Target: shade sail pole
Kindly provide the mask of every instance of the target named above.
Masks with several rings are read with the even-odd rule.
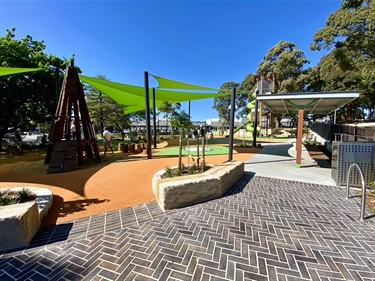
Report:
[[[188,101],[188,110],[189,122],[188,133],[188,137],[190,134],[190,129],[191,115],[191,101]]]
[[[147,158],[150,159],[152,158],[151,151],[151,138],[150,119],[150,111],[149,92],[149,75],[147,71],[145,71],[144,74],[144,78],[145,98],[145,105],[146,125],[147,145]]]
[[[234,129],[235,103],[236,88],[234,87],[232,88],[231,101],[230,119],[230,123],[229,142],[229,146],[228,161],[232,161],[233,159],[233,135]]]
[[[156,96],[155,89],[153,86],[152,90],[153,94],[153,124],[154,140],[153,138],[154,142],[153,141],[154,145],[155,150],[157,147],[157,139],[156,122],[156,98],[155,100]]]
[[[302,143],[303,125],[303,121],[304,111],[303,109],[299,109],[298,112],[298,119],[297,130],[296,149],[296,167],[299,168],[300,168],[301,164],[302,147]]]

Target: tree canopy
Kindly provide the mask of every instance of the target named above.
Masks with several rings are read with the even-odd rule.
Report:
[[[95,88],[88,86],[85,92],[85,97],[91,120],[98,131],[103,132],[104,127],[109,126],[116,127],[122,131],[122,124],[118,122],[124,119],[120,117],[125,114],[123,114],[123,110],[116,102],[100,91]],[[98,74],[97,78],[107,80],[105,76],[99,75]]]
[[[311,46],[311,50],[317,50],[326,49],[331,51],[329,54],[323,57],[318,65],[318,71],[320,75],[321,85],[324,90],[350,90],[352,89],[363,90],[361,97],[352,108],[354,112],[352,116],[347,116],[347,120],[358,118],[363,118],[363,111],[366,109],[370,111],[370,116],[374,114],[375,100],[375,5],[373,0],[343,0],[340,8],[330,15],[327,19],[325,26],[317,31],[314,36]],[[357,110],[358,105],[362,108],[362,112]]]
[[[222,97],[214,98],[214,103],[213,108],[217,110],[219,115],[219,118],[228,126],[230,122],[230,112],[231,96],[226,96]],[[237,113],[237,118],[241,115],[238,113],[243,111],[241,110],[245,107],[247,99],[247,93],[239,92],[236,96],[236,109],[240,109]],[[220,91],[218,92],[226,92],[231,91],[233,87],[239,87],[241,83],[230,81],[232,82],[226,82],[220,87]]]
[[[297,49],[297,47],[294,43],[283,41],[279,41],[275,46],[271,47],[258,66],[257,73],[262,74],[268,77],[272,74],[276,76],[274,93],[288,93],[301,91],[304,87],[303,80],[299,79],[305,64],[309,63],[302,50]]]
[[[2,138],[7,131],[9,127],[19,127],[22,129],[27,129],[31,127],[31,123],[42,123],[46,121],[50,121],[55,112],[56,106],[56,92],[54,67],[65,68],[68,61],[49,54],[44,53],[45,47],[44,41],[36,41],[29,34],[20,40],[15,40],[15,27],[10,30],[7,30],[6,35],[0,38],[0,66],[7,67],[40,68],[45,68],[45,70],[34,72],[4,76],[0,77],[0,138]]]
[[[180,103],[176,103],[165,101],[158,107],[158,111],[161,113],[164,113],[164,116],[167,120],[167,125],[168,127],[168,122],[172,116],[177,114],[181,107],[181,105]],[[173,136],[173,132],[172,123],[170,123],[170,129]]]

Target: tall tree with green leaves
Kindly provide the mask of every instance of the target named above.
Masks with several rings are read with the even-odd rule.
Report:
[[[180,133],[184,134],[186,129],[191,128],[193,128],[189,116],[186,112],[182,110],[183,111],[176,111],[171,114],[170,121],[171,126],[180,130]]]
[[[125,135],[123,130],[131,127],[132,122],[138,123],[145,119],[145,115],[144,111],[136,112],[129,114],[124,114],[124,109],[112,99],[97,89],[91,86],[86,87],[85,95],[86,101],[90,116],[96,130],[103,132],[104,127],[112,127],[117,129],[121,133],[123,139]],[[106,76],[98,75],[97,78],[107,80]]]
[[[355,89],[364,91],[358,103],[364,108],[367,108],[374,116],[375,100],[375,0],[343,0],[341,7],[328,17],[325,26],[317,31],[314,35],[311,50],[318,50],[324,49],[332,51],[320,62],[321,67],[320,71],[322,79],[329,89],[330,86],[336,90],[350,90]],[[358,107],[355,104],[353,108]]]
[[[170,121],[172,127],[178,128],[180,137],[179,154],[178,168],[181,169],[182,167],[182,141],[186,132],[189,128],[192,129],[193,127],[191,122],[190,121],[190,117],[186,112],[182,110],[183,111],[176,111],[172,113]]]
[[[122,131],[122,127],[123,123],[127,124],[128,118],[123,118],[124,114],[123,109],[112,99],[97,89],[91,86],[88,86],[85,93],[86,101],[90,116],[92,121],[97,129],[101,132],[103,132],[103,128],[107,126],[115,127]],[[107,80],[105,76],[101,75],[98,75],[97,78]]]
[[[231,92],[233,87],[238,88],[238,92],[236,89],[235,109],[237,118],[241,117],[244,114],[243,111],[245,108],[247,103],[248,95],[246,91],[240,88],[240,83],[231,81],[232,82],[225,82],[220,88],[220,93]],[[231,95],[215,98],[214,99],[214,104],[212,108],[216,109],[218,113],[220,119],[224,121],[224,126],[229,126],[230,120],[230,113]]]
[[[274,93],[289,93],[303,91],[304,89],[304,80],[298,78],[303,72],[303,68],[305,64],[309,63],[302,50],[297,49],[297,46],[293,43],[285,41],[280,41],[275,46],[271,47],[258,66],[257,73],[268,77],[272,74],[276,76]]]
[[[0,66],[5,67],[34,68],[45,68],[45,70],[4,76],[0,77],[0,139],[2,139],[9,127],[18,127],[22,129],[27,129],[31,127],[31,123],[43,123],[51,121],[56,111],[56,87],[54,71],[55,67],[65,68],[69,60],[59,58],[50,54],[43,53],[46,47],[43,41],[36,41],[30,35],[26,35],[25,38],[18,40],[15,37],[15,28],[6,31],[6,35],[0,38]]]
[[[181,104],[179,103],[173,103],[168,101],[164,101],[158,108],[158,111],[165,114],[164,115],[164,116],[167,120],[167,126],[168,128],[168,123],[172,115],[179,111],[181,107]],[[172,136],[173,136],[174,132],[173,131],[172,125],[173,124],[169,123]]]

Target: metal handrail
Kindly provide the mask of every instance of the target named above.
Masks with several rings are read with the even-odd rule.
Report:
[[[336,142],[344,142],[348,141],[348,136],[354,139],[350,141],[354,141],[356,139],[357,142],[359,138],[360,140],[360,142],[374,142],[375,137],[375,133],[374,136],[368,136],[366,130],[366,136],[362,135],[358,135],[345,133],[334,133],[335,138],[334,138]],[[337,139],[339,138],[340,140]]]
[[[366,187],[363,173],[360,167],[357,163],[352,163],[354,164],[351,164],[349,168],[348,168],[346,184],[346,199],[349,199],[349,185],[350,175],[351,171],[356,167],[359,172],[361,177],[362,187],[362,197],[361,201],[360,220],[363,221],[364,221],[364,215],[366,200]]]

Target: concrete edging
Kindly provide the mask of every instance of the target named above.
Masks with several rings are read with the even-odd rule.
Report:
[[[153,192],[160,207],[165,210],[183,207],[199,203],[221,197],[223,195],[244,175],[244,162],[236,161],[230,161],[214,166],[207,171],[201,174],[189,175],[171,178],[162,178],[162,176],[165,172],[165,169],[159,171],[153,176],[152,183]]]

